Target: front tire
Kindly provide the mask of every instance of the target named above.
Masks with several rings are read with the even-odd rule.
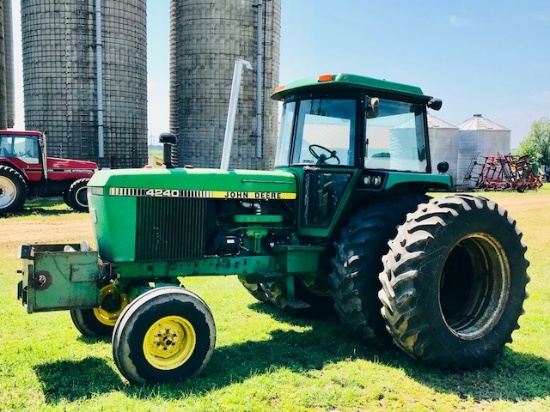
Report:
[[[21,210],[26,200],[27,190],[25,179],[18,171],[8,166],[0,165],[0,215],[12,212],[16,212]]]
[[[180,380],[197,375],[206,367],[214,349],[216,338],[215,324],[210,310],[204,301],[193,293],[182,288],[168,286],[151,290],[141,295],[129,304],[120,317],[114,329],[112,346],[115,363],[124,377],[133,383],[139,384]]]
[[[83,336],[90,337],[108,337],[112,336],[113,330],[117,320],[124,309],[131,300],[126,294],[117,293],[114,286],[110,284],[101,289],[100,296],[101,305],[97,308],[89,309],[75,309],[70,311],[71,319],[76,328]]]
[[[87,178],[83,178],[75,181],[71,184],[64,198],[65,203],[76,211],[79,212],[88,212],[87,183],[88,185],[89,179]]]
[[[383,260],[385,270],[379,275],[382,286],[379,297],[383,305],[382,312],[395,343],[408,354],[424,363],[444,369],[465,370],[476,368],[489,363],[511,339],[512,332],[519,328],[518,320],[523,312],[522,305],[527,295],[525,289],[529,279],[527,272],[528,262],[525,258],[526,247],[521,242],[522,233],[516,228],[516,222],[500,207],[487,199],[465,195],[457,195],[431,201],[409,216],[406,223],[401,226],[395,239],[390,242],[390,250]]]

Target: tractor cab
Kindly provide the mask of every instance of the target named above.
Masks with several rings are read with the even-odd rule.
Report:
[[[356,75],[341,74],[321,76],[303,80],[278,88],[272,97],[283,101],[281,125],[275,164],[276,168],[288,170],[295,174],[303,192],[300,219],[301,235],[328,236],[342,212],[344,207],[350,208],[360,202],[401,192],[424,192],[431,188],[445,188],[450,186],[450,176],[431,174],[432,166],[430,162],[426,113],[428,107],[438,110],[441,106],[441,101],[424,95],[420,88]]]

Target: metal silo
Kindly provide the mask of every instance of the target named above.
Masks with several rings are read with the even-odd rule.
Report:
[[[199,167],[219,167],[221,158],[230,91],[235,60],[242,59],[249,61],[255,70],[244,72],[240,92],[230,168],[272,169],[276,143],[278,105],[268,97],[278,83],[281,0],[260,1],[256,0],[224,1],[171,0],[171,45],[170,128],[178,135],[178,159],[180,165],[188,164]]]
[[[459,179],[458,168],[458,149],[459,131],[458,127],[452,125],[428,113],[429,142],[430,144],[430,154],[433,171],[435,171],[438,163],[445,161],[449,164],[449,169],[447,173],[453,178],[453,186],[461,185],[463,176]]]
[[[12,17],[11,0],[0,0],[0,128],[11,128],[14,124],[14,89],[13,50]]]
[[[474,114],[473,116],[458,125],[459,131],[459,139],[458,148],[459,152],[458,173],[458,177],[461,181],[469,171],[473,160],[482,161],[484,156],[495,155],[504,155],[510,153],[511,131],[508,129],[484,117],[480,114]]]
[[[5,41],[4,28],[5,24],[4,17],[4,0],[0,0],[0,129],[3,129],[7,127],[7,102],[6,79],[6,63],[5,52],[6,46]]]
[[[21,0],[25,114],[25,124],[27,129],[47,130],[49,153],[55,156],[95,160],[103,166],[112,167],[142,167],[147,161],[146,2],[142,0],[39,0]]]

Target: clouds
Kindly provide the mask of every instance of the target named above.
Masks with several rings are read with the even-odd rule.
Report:
[[[456,27],[460,27],[464,26],[464,22],[462,19],[455,15],[448,15],[447,17],[448,23],[452,26]]]

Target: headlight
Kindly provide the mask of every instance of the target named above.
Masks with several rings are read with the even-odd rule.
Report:
[[[383,183],[383,176],[375,174],[370,174],[363,177],[363,184],[368,187],[378,189],[382,187]]]
[[[89,190],[91,194],[91,195],[102,196],[103,196],[104,192],[103,191],[103,187],[90,187]]]

